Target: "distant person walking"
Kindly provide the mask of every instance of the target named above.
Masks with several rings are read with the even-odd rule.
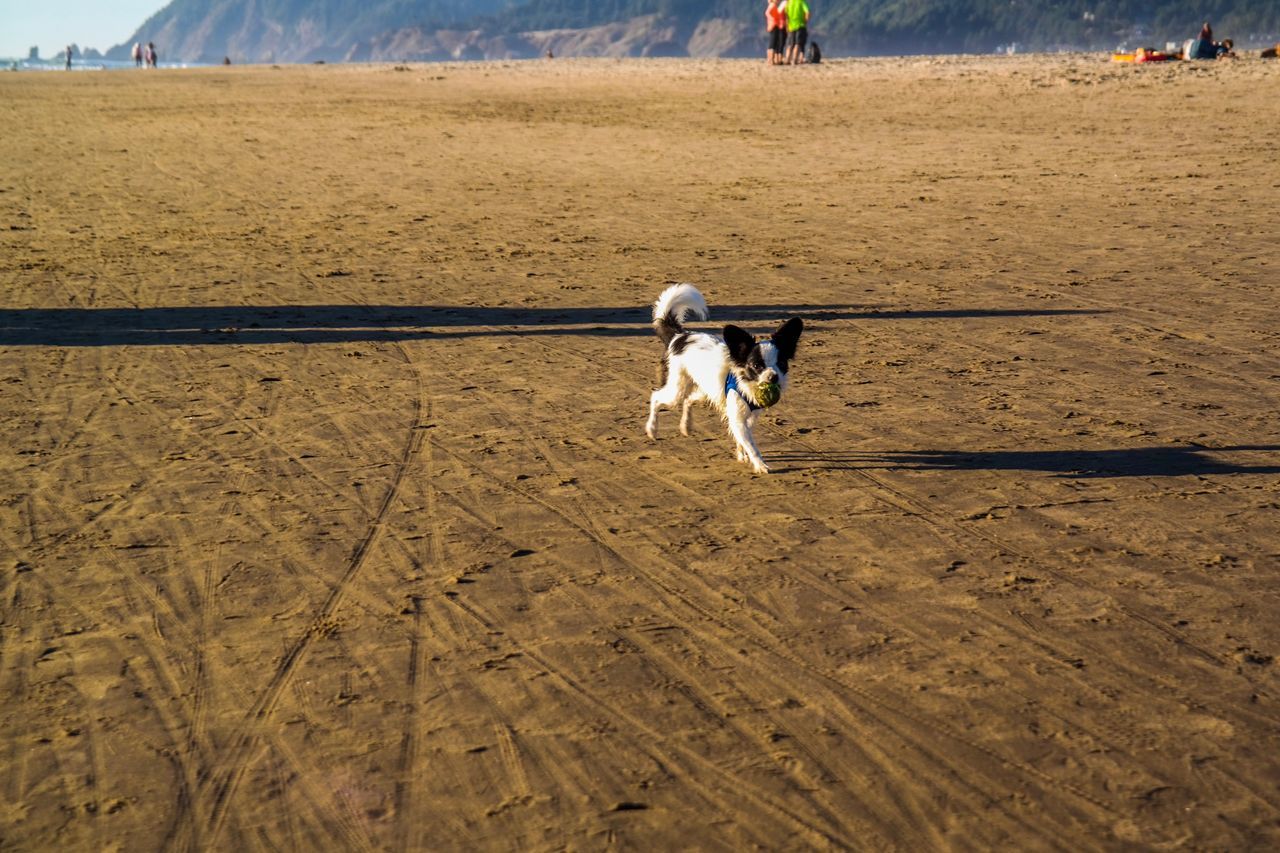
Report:
[[[157,66],[158,56],[153,42],[148,42],[144,52],[146,68],[156,68]]]
[[[131,54],[136,66],[140,68],[143,66],[143,51],[140,43],[135,42],[132,48]]]
[[[767,55],[767,64],[772,65],[782,64],[786,46],[786,20],[782,9],[779,5],[778,0],[768,0],[765,12],[766,30],[768,40]]]
[[[810,10],[806,0],[787,0],[786,14],[788,34],[787,64],[802,64],[805,60],[805,49],[807,42],[807,27],[810,17]]]
[[[66,58],[65,59],[65,66],[66,70],[70,70],[72,66],[73,46],[68,44],[65,49]]]

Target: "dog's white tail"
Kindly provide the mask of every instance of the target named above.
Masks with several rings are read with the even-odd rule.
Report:
[[[664,290],[654,304],[653,311],[653,320],[657,321],[668,317],[677,323],[682,323],[691,315],[697,319],[707,320],[709,313],[704,297],[694,285],[687,283],[683,283],[670,286]]]
[[[653,308],[653,324],[657,334],[664,344],[669,343],[672,337],[684,331],[683,322],[690,317],[703,320],[710,316],[704,297],[694,285],[687,283],[681,283],[666,288],[655,302]]]

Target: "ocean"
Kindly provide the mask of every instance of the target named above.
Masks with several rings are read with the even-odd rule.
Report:
[[[38,60],[6,58],[0,60],[0,70],[11,71],[67,71],[64,58]],[[136,66],[132,60],[118,61],[99,58],[91,59],[82,59],[77,57],[72,60],[70,71],[134,70]],[[159,61],[158,68],[177,68],[206,67],[205,63],[176,63]]]

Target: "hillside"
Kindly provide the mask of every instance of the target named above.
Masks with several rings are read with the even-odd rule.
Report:
[[[155,41],[167,60],[218,62],[225,56],[237,62],[374,61],[522,58],[552,51],[561,56],[754,56],[764,48],[760,22],[763,5],[723,0],[367,0],[175,0],[142,25],[131,40],[107,52],[110,58],[124,59],[132,41]],[[1273,43],[1280,35],[1280,6],[1269,0],[1212,0],[1208,2],[1117,0],[1109,2],[1034,0],[821,0],[813,3],[813,37],[821,40],[828,55],[882,55],[924,53],[986,53],[1016,45],[1019,50],[1108,49],[1124,44],[1161,44],[1190,37],[1207,16],[1221,35],[1234,37],[1239,45]]]
[[[126,43],[112,48],[107,55],[113,59],[126,59],[131,43],[154,41],[166,60],[215,63],[227,56],[237,62],[298,62],[343,60],[355,44],[414,26],[430,31],[459,26],[478,16],[493,16],[511,4],[503,0],[467,0],[466,4],[441,0],[175,0],[145,22]]]

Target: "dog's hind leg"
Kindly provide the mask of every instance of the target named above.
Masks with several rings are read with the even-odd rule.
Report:
[[[661,407],[671,407],[683,401],[688,392],[688,383],[680,370],[673,367],[668,374],[667,381],[664,386],[653,391],[650,400],[650,409],[645,428],[646,434],[652,439],[657,439],[657,416]]]
[[[680,423],[680,431],[683,436],[689,436],[692,428],[692,408],[696,400],[691,396],[684,398]]]

